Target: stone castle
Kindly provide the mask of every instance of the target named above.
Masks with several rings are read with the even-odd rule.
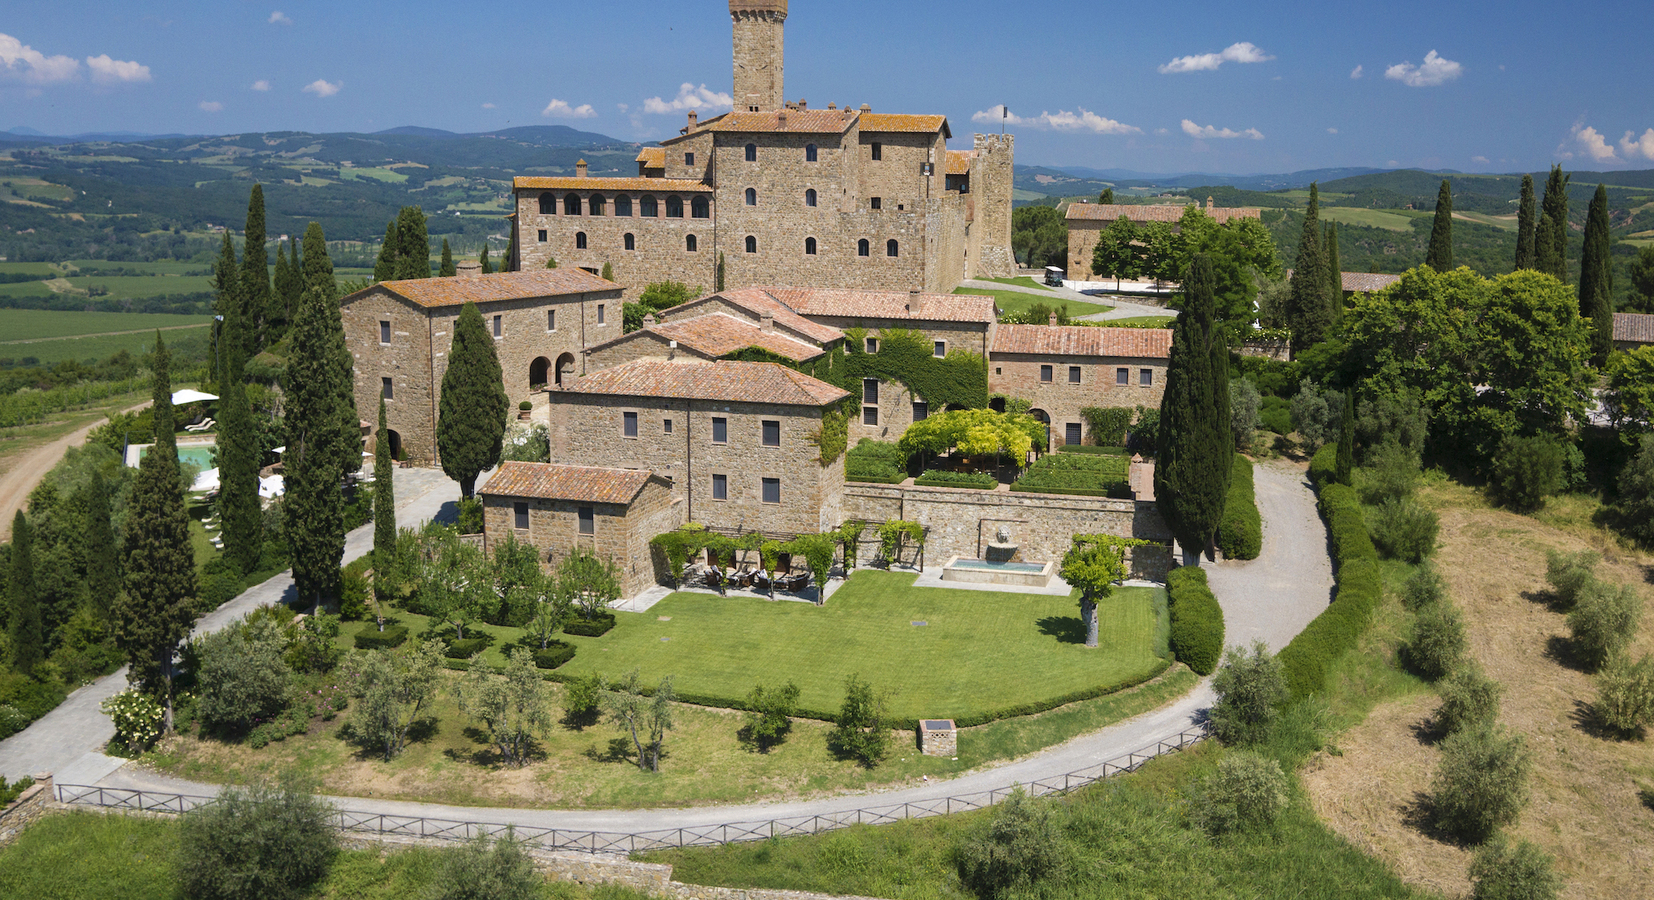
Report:
[[[722,287],[779,284],[832,288],[949,292],[966,278],[1012,276],[1011,225],[1014,136],[976,135],[971,150],[948,150],[951,131],[945,116],[874,113],[869,107],[812,109],[806,101],[783,100],[785,0],[731,0],[735,110],[703,121],[692,111],[679,135],[642,151],[634,177],[590,177],[582,161],[575,177],[518,177],[514,184],[512,269],[543,269],[548,261],[598,274],[608,265],[626,300],[634,300],[649,283],[671,280],[711,288],[719,284],[719,262],[724,264]]]

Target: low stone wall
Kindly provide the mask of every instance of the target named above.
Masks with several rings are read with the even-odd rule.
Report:
[[[34,775],[35,783],[4,809],[0,811],[0,847],[8,845],[17,839],[21,832],[51,810],[54,802],[52,775]]]
[[[1271,340],[1269,341],[1246,341],[1242,343],[1239,351],[1240,355],[1286,361],[1291,361],[1290,342],[1283,340]]]

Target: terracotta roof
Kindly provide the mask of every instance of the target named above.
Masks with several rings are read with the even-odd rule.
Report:
[[[795,361],[814,359],[824,352],[821,348],[775,331],[767,331],[745,319],[720,312],[647,327],[668,340],[675,340],[687,347],[717,357],[749,347],[758,347]]]
[[[967,175],[970,171],[970,165],[974,155],[972,151],[954,151],[950,150],[947,154],[945,175]]]
[[[561,268],[554,270],[541,269],[466,277],[451,277],[383,282],[345,298],[343,302],[381,288],[423,307],[429,308],[461,305],[468,302],[482,303],[618,290],[620,286],[576,268]]]
[[[995,354],[1031,354],[1035,355],[1143,358],[1168,358],[1172,341],[1171,329],[1116,328],[1080,326],[1001,325],[996,330],[991,352]]]
[[[1613,325],[1613,340],[1619,342],[1646,343],[1654,343],[1654,314],[1615,313]]]
[[[639,177],[615,178],[591,177],[516,177],[513,186],[517,190],[588,190],[658,192],[712,192],[714,188],[701,182],[689,180]]]
[[[910,292],[770,287],[748,289],[760,290],[783,303],[802,316],[824,316],[992,323],[997,320],[993,298],[981,296],[925,293],[920,295],[920,311],[916,314],[908,312]]]
[[[1074,203],[1067,208],[1066,220],[1098,220],[1113,222],[1123,215],[1135,222],[1178,222],[1189,205],[1134,205]],[[1261,208],[1217,208],[1205,208],[1205,212],[1220,224],[1236,218],[1261,219]]]
[[[859,119],[859,127],[862,132],[887,133],[925,133],[948,132],[947,117],[940,115],[918,115],[861,113]]]
[[[759,112],[738,111],[727,114],[705,124],[701,131],[748,133],[769,132],[827,133],[841,134],[848,130],[856,115],[852,110],[794,110]],[[784,126],[780,121],[784,112],[786,121]]]
[[[489,495],[627,505],[636,497],[651,477],[650,471],[560,465],[554,464],[506,461],[501,464],[496,472],[478,494]]]
[[[768,313],[773,316],[778,325],[803,335],[823,345],[844,338],[843,332],[833,327],[813,322],[761,289],[748,288],[708,295],[664,311],[659,315],[663,319],[677,318],[695,306],[719,297],[758,316]]]
[[[553,395],[561,393],[709,400],[818,407],[837,402],[849,396],[844,390],[778,364],[753,362],[642,359],[592,373],[552,390]]]
[[[664,168],[666,148],[662,147],[647,147],[642,149],[635,161],[644,164],[649,168]]]

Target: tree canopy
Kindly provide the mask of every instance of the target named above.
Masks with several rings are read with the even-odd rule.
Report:
[[[1224,510],[1232,468],[1233,446],[1228,385],[1228,347],[1219,334],[1213,315],[1213,279],[1210,258],[1202,254],[1194,258],[1185,281],[1185,305],[1173,327],[1173,340],[1160,416],[1159,455],[1155,469],[1155,495],[1170,529],[1187,555],[1209,551]]]
[[[1018,466],[1026,466],[1029,451],[1045,449],[1046,426],[1027,414],[1000,413],[989,409],[952,410],[935,414],[910,426],[897,443],[898,450],[907,456],[918,452],[941,453],[956,449],[969,456],[1003,454],[1012,458]]]

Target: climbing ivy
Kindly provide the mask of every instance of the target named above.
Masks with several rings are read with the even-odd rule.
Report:
[[[950,408],[978,409],[987,407],[987,364],[983,356],[956,348],[940,359],[933,355],[932,342],[920,332],[906,329],[887,329],[879,332],[877,353],[865,353],[865,329],[847,329],[847,354],[842,368],[836,371],[837,379],[826,379],[856,394],[863,378],[874,378],[901,383],[935,410]]]

